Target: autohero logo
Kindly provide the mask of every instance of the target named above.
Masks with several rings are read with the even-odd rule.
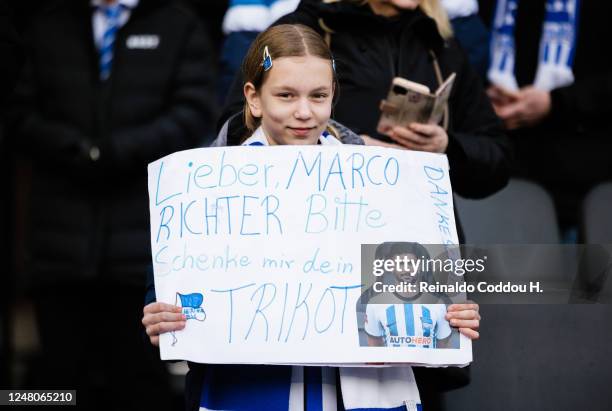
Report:
[[[374,259],[373,262],[372,272],[374,276],[379,277],[383,275],[387,272],[403,273],[414,276],[421,271],[455,273],[458,277],[473,272],[482,273],[485,269],[485,258],[473,259],[435,259],[424,257],[415,258],[404,255],[402,256],[398,255],[393,258],[383,259]]]
[[[407,345],[405,344],[424,346],[430,346],[433,342],[432,337],[416,336],[389,336],[389,344],[394,344]]]

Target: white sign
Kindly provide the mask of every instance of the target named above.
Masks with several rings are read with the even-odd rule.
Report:
[[[405,309],[401,305],[396,307],[399,328],[385,330],[383,305],[360,311],[356,308],[361,291],[361,245],[395,241],[411,241],[426,244],[457,244],[447,158],[443,155],[380,148],[348,146],[295,146],[204,148],[175,153],[150,164],[148,169],[151,219],[151,242],[157,300],[182,306],[188,319],[184,331],[162,335],[160,341],[161,359],[181,359],[203,363],[323,364],[362,365],[373,362],[443,365],[469,363],[472,359],[470,341],[462,335],[457,348],[445,349],[435,348],[436,333],[430,328],[448,329],[439,322],[440,306],[414,305]],[[380,326],[382,346],[364,344],[364,332]],[[382,323],[364,325],[365,310]],[[408,336],[407,331],[421,320],[423,330]]]

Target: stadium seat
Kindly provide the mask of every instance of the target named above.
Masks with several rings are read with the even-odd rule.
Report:
[[[566,411],[582,409],[592,411],[608,411],[612,402],[612,391],[610,385],[612,374],[609,359],[612,354],[612,329],[609,325],[612,314],[612,305],[606,304],[564,305],[489,305],[481,307],[482,317],[481,339],[473,344],[474,362],[471,367],[471,383],[465,387],[445,393],[444,409],[448,411],[478,410],[497,411],[536,410]]]
[[[524,409],[537,410],[609,410],[612,399],[609,383],[612,379],[612,369],[606,359],[612,354],[612,329],[609,325],[612,314],[612,304],[571,304],[541,304],[481,304],[481,339],[473,344],[474,361],[471,367],[471,382],[467,387],[445,393],[443,408],[448,411],[467,410],[507,411]],[[486,272],[493,276],[486,281],[525,279],[560,281],[572,285],[581,278],[577,277],[579,256],[581,266],[585,263],[584,255],[578,255],[579,248],[554,246],[561,241],[552,200],[545,190],[533,183],[522,180],[512,180],[507,188],[489,198],[480,201],[457,199],[457,208],[468,242],[484,245],[497,244],[501,246],[486,248],[497,256],[497,265]],[[523,248],[519,253],[524,261],[517,261],[511,248],[521,244],[535,244],[533,258]],[[591,265],[605,263],[605,251],[591,250],[586,262]],[[606,281],[599,290],[609,295],[612,281]]]
[[[463,227],[467,244],[533,244],[560,243],[560,236],[553,201],[550,195],[541,187],[535,183],[519,179],[511,179],[507,187],[495,194],[485,199],[479,200],[470,200],[455,196],[459,219]]]
[[[487,281],[499,280],[504,281],[508,280],[572,281],[576,272],[576,255],[558,247],[560,236],[553,201],[550,195],[539,185],[525,180],[511,179],[507,187],[490,197],[480,200],[469,200],[456,196],[456,205],[459,219],[463,228],[467,244],[485,247],[488,259],[487,266]],[[537,245],[530,248],[524,245]]]
[[[583,203],[582,218],[582,230],[584,237],[584,242],[590,244],[612,244],[612,181],[598,185],[587,194]]]

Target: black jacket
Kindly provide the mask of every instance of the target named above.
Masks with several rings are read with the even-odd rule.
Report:
[[[16,82],[23,59],[21,46],[17,32],[13,21],[14,17],[6,3],[0,1],[0,55],[3,57],[0,60],[0,119],[4,113],[5,105],[12,92]]]
[[[454,190],[463,196],[475,198],[488,196],[506,185],[508,177],[509,146],[479,79],[454,41],[444,42],[438,33],[434,21],[419,10],[403,12],[397,19],[389,19],[375,15],[367,5],[360,6],[347,2],[327,4],[317,1],[303,1],[295,12],[280,19],[276,24],[289,23],[298,23],[306,25],[324,34],[318,22],[320,17],[335,32],[331,37],[331,49],[335,58],[340,85],[340,98],[334,109],[333,118],[360,134],[366,134],[389,142],[388,137],[377,134],[376,128],[380,115],[379,104],[386,96],[393,77],[399,76],[427,85],[432,91],[438,87],[430,51],[434,51],[438,58],[444,79],[455,71],[457,77],[450,101],[449,145],[447,151],[451,170],[450,175]],[[228,106],[222,116],[221,124],[233,113],[239,111],[242,106],[241,80],[237,78],[228,99]]]
[[[146,168],[148,163],[175,151],[194,147],[212,136],[214,116],[214,87],[209,57],[210,47],[199,21],[187,10],[171,1],[141,0],[126,25],[119,30],[115,41],[114,64],[110,79],[104,83],[99,80],[99,59],[92,32],[92,11],[87,0],[59,2],[32,20],[26,35],[28,65],[22,85],[18,88],[19,102],[11,120],[12,136],[17,148],[32,160],[33,168],[28,237],[27,263],[36,280],[49,281],[104,275],[124,281],[143,283],[146,268],[151,262]],[[158,47],[138,49],[128,38],[139,35],[158,36]],[[93,147],[99,148],[99,160],[91,156]]]

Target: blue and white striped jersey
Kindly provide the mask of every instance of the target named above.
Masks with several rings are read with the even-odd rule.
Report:
[[[386,346],[401,347],[436,348],[436,340],[447,338],[451,333],[450,325],[445,318],[446,308],[445,304],[375,304],[369,303],[366,308],[365,331],[372,337],[383,337]]]

